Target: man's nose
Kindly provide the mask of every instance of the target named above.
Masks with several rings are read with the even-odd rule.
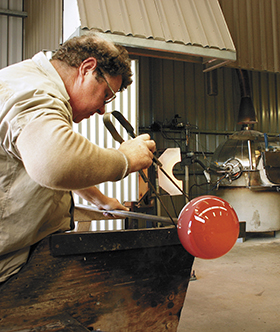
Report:
[[[105,112],[105,105],[104,105],[98,109],[98,114],[103,115]]]

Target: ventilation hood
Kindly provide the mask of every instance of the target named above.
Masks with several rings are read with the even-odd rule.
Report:
[[[236,51],[218,0],[102,0],[78,0],[78,7],[81,25],[77,34],[81,34],[89,30],[96,30],[106,38],[126,47],[131,54],[164,58],[203,63],[205,72],[227,64],[236,60]]]

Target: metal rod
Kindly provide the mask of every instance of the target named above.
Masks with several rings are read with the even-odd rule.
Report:
[[[28,16],[28,13],[23,11],[19,11],[6,9],[0,9],[0,15],[3,15],[16,17],[20,17],[24,18]]]
[[[170,218],[168,217],[157,216],[153,215],[135,212],[131,211],[119,210],[100,210],[92,206],[88,206],[79,204],[76,203],[74,211],[75,221],[85,221],[109,219],[130,218],[134,218],[139,219],[160,222],[164,224],[170,225],[171,223]],[[172,220],[176,223],[177,221],[177,217]],[[106,212],[107,216],[104,215]]]

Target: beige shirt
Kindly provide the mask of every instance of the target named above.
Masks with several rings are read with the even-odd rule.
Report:
[[[119,180],[127,174],[128,164],[126,157],[117,150],[100,148],[72,130],[72,112],[67,92],[59,75],[43,53],[39,53],[31,59],[5,68],[0,71],[0,282],[4,281],[11,275],[17,272],[27,260],[30,246],[51,233],[70,229],[70,212],[71,202],[70,191],[93,186],[102,182]],[[17,139],[21,139],[20,145],[24,152],[25,160],[21,159],[21,152],[17,145]]]

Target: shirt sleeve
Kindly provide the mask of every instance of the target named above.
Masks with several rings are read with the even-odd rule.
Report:
[[[129,173],[129,165],[126,156],[118,150],[114,149],[103,149],[92,143],[87,139],[78,133],[74,132],[69,122],[62,116],[55,112],[53,113],[45,113],[29,122],[24,127],[17,138],[16,145],[27,172],[31,178],[42,186],[62,190],[75,190],[89,187],[107,181],[116,181],[121,179]]]

